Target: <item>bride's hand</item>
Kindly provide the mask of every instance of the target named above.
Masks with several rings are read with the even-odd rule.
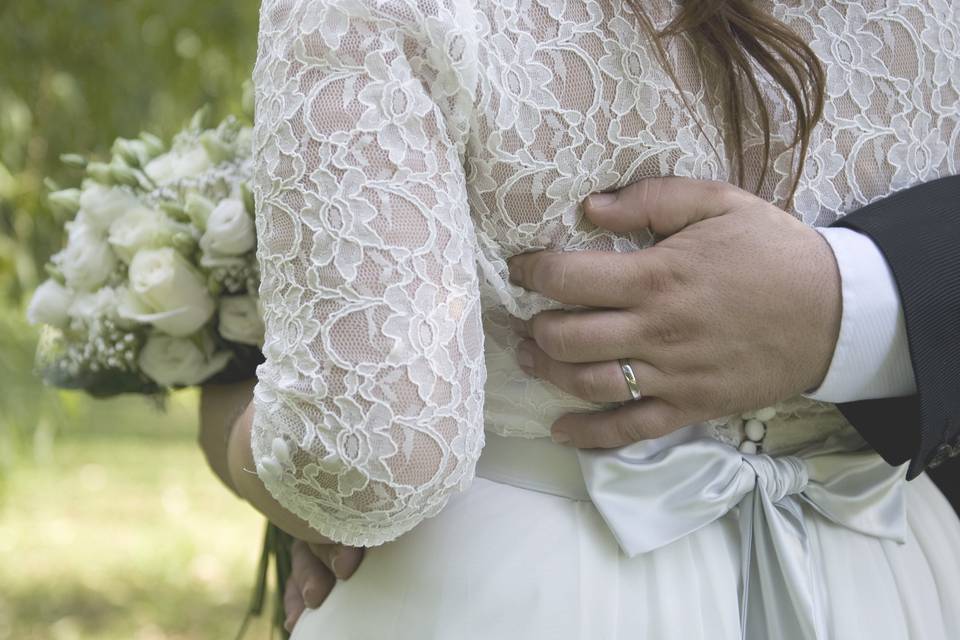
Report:
[[[290,632],[305,609],[319,607],[333,588],[337,579],[347,579],[355,572],[363,557],[364,549],[334,544],[309,544],[301,540],[295,540],[292,550],[292,570],[284,589],[285,629]]]
[[[561,302],[598,309],[541,312],[524,326],[532,339],[522,343],[518,357],[524,370],[588,401],[626,403],[613,411],[564,415],[553,426],[553,439],[580,447],[612,447],[666,434],[684,425],[764,407],[818,387],[828,371],[840,329],[842,284],[831,248],[817,231],[763,200],[727,184],[681,178],[659,178],[640,181],[602,199],[591,196],[585,207],[588,218],[599,226],[620,232],[650,230],[665,238],[649,249],[630,253],[574,252],[535,252],[510,259],[511,280]],[[619,359],[628,359],[643,398],[633,403]]]

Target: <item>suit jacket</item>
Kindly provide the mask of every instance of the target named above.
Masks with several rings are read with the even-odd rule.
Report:
[[[893,273],[902,303],[909,348],[918,391],[914,396],[853,402],[838,406],[852,424],[888,463],[896,465],[909,461],[907,479],[913,479],[926,469],[960,514],[960,460],[953,457],[960,455],[960,176],[953,176],[916,186],[869,205],[840,219],[835,225],[849,228],[868,235],[884,255]]]

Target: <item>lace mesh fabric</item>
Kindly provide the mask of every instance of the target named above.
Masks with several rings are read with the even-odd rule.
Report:
[[[508,316],[527,317],[558,305],[507,282],[506,258],[531,249],[632,251],[650,245],[649,235],[619,236],[591,227],[578,205],[588,193],[621,187],[644,177],[670,175],[726,180],[733,174],[724,158],[722,111],[685,41],[675,42],[668,50],[694,119],[623,2],[583,0],[500,1],[468,0],[266,0],[262,3],[258,58],[254,72],[257,102],[255,195],[266,331],[265,362],[259,369],[252,445],[258,473],[276,499],[324,535],[348,544],[373,545],[390,541],[441,509],[451,494],[469,485],[486,428],[503,435],[541,438],[562,412],[598,409],[520,372]],[[768,9],[804,36],[827,67],[828,99],[824,120],[816,129],[792,213],[808,224],[828,224],[840,215],[912,184],[957,173],[960,160],[960,5],[942,0],[849,3],[776,0]],[[789,449],[845,426],[836,409],[797,398],[767,436],[770,451]],[[784,205],[794,158],[787,149],[792,111],[780,92],[767,81],[763,83],[774,122],[773,163],[759,195]],[[760,175],[760,131],[753,131],[744,161],[750,186]],[[670,20],[672,3],[649,2],[655,25]],[[731,438],[717,420],[718,438]]]

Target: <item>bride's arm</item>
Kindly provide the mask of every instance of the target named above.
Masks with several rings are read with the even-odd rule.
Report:
[[[296,517],[321,534],[348,545],[376,545],[393,539],[440,510],[452,494],[469,484],[482,442],[482,393],[485,376],[473,231],[468,211],[462,159],[471,99],[462,88],[458,56],[466,45],[453,46],[462,22],[441,5],[428,17],[415,4],[332,0],[291,1],[263,3],[259,56],[254,74],[257,96],[255,139],[258,249],[266,338],[253,401],[231,448],[231,475],[247,498],[274,519]]]
[[[227,455],[227,446],[235,425],[247,407],[251,402],[256,379],[251,379],[229,384],[209,384],[201,387],[199,419],[198,441],[210,468],[226,487],[234,493],[239,495],[230,473]]]
[[[282,529],[296,538],[315,544],[327,544],[329,540],[312,529],[302,520],[292,515],[272,498],[263,488],[262,483],[256,482],[255,468],[250,450],[250,434],[253,406],[252,398],[256,378],[230,384],[204,385],[201,390],[199,442],[210,467],[222,482],[239,497],[247,501],[256,509]]]

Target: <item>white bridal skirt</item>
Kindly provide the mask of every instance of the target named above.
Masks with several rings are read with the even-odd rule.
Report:
[[[452,498],[444,510],[395,541],[369,550],[354,576],[337,584],[321,608],[306,611],[294,629],[293,640],[700,640],[741,639],[740,603],[741,543],[737,519],[732,512],[666,546],[629,558],[622,551],[594,504],[489,479],[477,476],[469,490]],[[809,506],[804,507],[812,560],[826,594],[825,628],[831,640],[960,640],[960,522],[948,502],[925,474],[906,484],[907,535],[905,544],[866,536],[829,521]]]

